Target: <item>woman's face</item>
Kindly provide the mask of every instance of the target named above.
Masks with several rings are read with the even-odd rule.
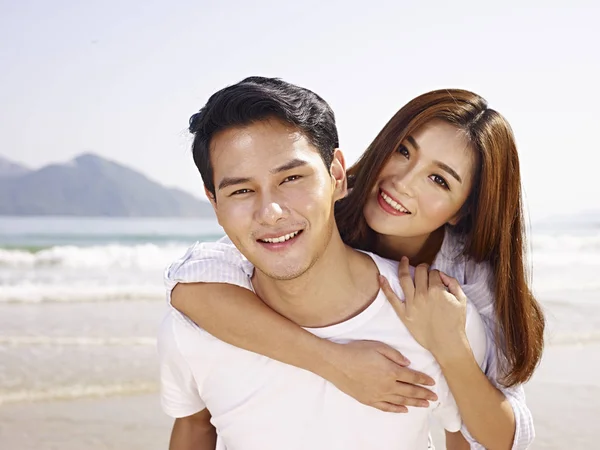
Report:
[[[364,216],[369,226],[376,232],[382,235],[407,238],[427,235],[447,223],[454,224],[459,220],[458,214],[471,190],[476,159],[464,133],[449,123],[439,120],[434,120],[419,128],[408,136],[384,166],[365,205]]]

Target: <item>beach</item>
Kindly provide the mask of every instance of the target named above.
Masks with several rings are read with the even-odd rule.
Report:
[[[162,270],[170,260],[182,255],[199,225],[189,226],[189,236],[165,237],[169,232],[141,240],[121,233],[98,238],[92,231],[78,237],[76,243],[52,243],[52,237],[31,234],[25,244],[14,236],[0,251],[0,449],[21,450],[79,449],[150,450],[167,448],[172,421],[160,410],[155,338],[158,327],[167,307],[162,286]],[[600,379],[597,374],[600,363],[600,291],[595,275],[600,267],[596,239],[571,231],[579,240],[569,253],[564,251],[565,238],[557,236],[534,246],[534,287],[548,318],[547,345],[541,365],[526,388],[528,403],[534,415],[537,437],[531,449],[596,449],[600,441]],[[164,229],[184,230],[187,226],[175,221]],[[433,429],[438,449],[443,447],[440,430]],[[201,236],[213,236],[215,230],[211,229]],[[585,263],[572,265],[577,258]]]
[[[76,314],[79,320],[69,323],[70,330],[87,330],[91,339],[79,343],[56,337],[45,342],[32,338],[10,343],[2,342],[2,377],[27,379],[12,389],[13,397],[8,399],[8,390],[3,391],[4,400],[0,408],[0,449],[22,450],[74,450],[87,449],[142,450],[167,449],[172,420],[162,413],[159,403],[155,352],[150,333],[158,322],[164,305],[159,302],[111,302],[99,317],[93,304],[84,304]],[[527,399],[535,419],[537,436],[532,449],[590,449],[600,442],[600,429],[595,425],[600,415],[600,382],[597,371],[600,360],[600,342],[592,339],[584,343],[550,341],[542,362],[532,381],[526,387]],[[14,305],[2,305],[0,317],[5,318],[10,315],[14,321],[32,324],[37,319],[30,308]],[[137,332],[147,334],[148,341],[127,339],[124,317],[135,315],[139,318]],[[58,315],[63,304],[53,304],[43,316]],[[17,365],[16,356],[24,351],[24,346],[31,353]],[[112,323],[111,327],[92,330],[94,325],[104,321]],[[87,387],[74,388],[76,379],[86,379]],[[561,307],[546,309],[550,316],[559,313]],[[435,430],[437,449],[442,434]],[[35,383],[36,391],[23,387]],[[57,326],[54,322],[48,324],[49,328]],[[36,363],[24,364],[34,358]]]

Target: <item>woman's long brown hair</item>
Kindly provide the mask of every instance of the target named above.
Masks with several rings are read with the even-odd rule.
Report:
[[[502,384],[510,386],[527,381],[539,363],[543,349],[545,320],[542,310],[531,290],[526,267],[526,238],[518,155],[514,137],[509,124],[498,112],[488,108],[487,103],[482,97],[464,90],[450,89],[429,92],[414,99],[396,113],[384,127],[357,163],[348,170],[350,194],[336,205],[336,218],[342,236],[346,243],[357,248],[374,251],[376,234],[367,224],[363,215],[364,206],[383,166],[404,140],[419,127],[432,120],[443,120],[464,131],[475,153],[477,163],[472,190],[461,210],[461,218],[453,229],[465,238],[464,254],[476,262],[490,262],[495,280],[495,312],[499,326],[496,331],[499,353],[505,360]]]

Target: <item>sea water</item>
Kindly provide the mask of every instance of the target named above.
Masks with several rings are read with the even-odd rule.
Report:
[[[157,367],[155,336],[166,307],[162,273],[170,262],[182,256],[190,245],[197,241],[216,240],[225,233],[213,219],[49,218],[2,217],[0,221],[0,403],[115,396],[157,391]],[[552,345],[587,345],[600,340],[600,221],[591,220],[575,222],[549,220],[533,227],[530,242],[534,292],[540,300],[548,317],[548,342]]]

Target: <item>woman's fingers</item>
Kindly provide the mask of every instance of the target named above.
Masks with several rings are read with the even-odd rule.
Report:
[[[425,374],[406,367],[396,367],[394,375],[396,382],[404,384],[413,386],[416,388],[420,388],[420,386],[432,386],[436,383],[432,378]],[[421,388],[425,391],[418,391],[429,395],[433,395],[435,397],[435,394],[426,388]],[[430,397],[421,397],[425,399]],[[436,398],[430,398],[435,400]]]
[[[445,286],[441,278],[440,272],[436,269],[434,269],[429,272],[429,288],[438,287],[445,287]]]
[[[390,397],[389,402],[398,405],[418,407],[425,407],[425,408],[429,406],[429,402],[427,400],[423,400],[415,398],[407,397],[400,395],[395,395]]]
[[[392,403],[386,402],[375,402],[372,406],[382,411],[387,412],[402,413],[406,413],[408,412],[408,408],[406,406],[396,405]]]
[[[415,286],[410,273],[409,261],[407,257],[402,257],[399,264],[399,282],[405,297],[406,302],[410,303],[414,297]]]
[[[440,278],[441,281],[451,294],[455,296],[461,303],[466,303],[467,299],[457,279],[449,276],[442,272],[439,272]]]
[[[429,281],[429,272],[428,274],[429,266],[426,264],[419,264],[415,270],[415,296],[418,296],[420,298],[425,298],[427,297]]]
[[[406,316],[406,305],[400,299],[392,289],[386,277],[382,275],[379,275],[379,280],[380,286],[386,297],[392,306],[399,317],[403,322]]]

